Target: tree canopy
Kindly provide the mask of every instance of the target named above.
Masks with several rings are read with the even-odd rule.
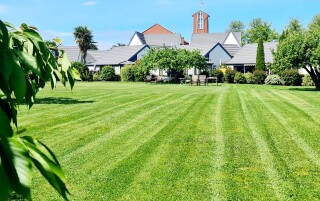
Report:
[[[79,27],[75,27],[74,32],[73,34],[80,50],[81,62],[85,64],[86,62],[87,50],[91,49],[96,50],[98,49],[93,40],[93,35],[91,31],[91,30],[87,29],[89,28],[85,26],[77,26]]]
[[[239,32],[244,33],[245,26],[243,22],[239,20],[234,20],[236,21],[231,21],[228,28],[227,27],[226,32],[232,31],[233,32]]]
[[[255,18],[257,19],[253,19],[250,23],[249,26],[244,35],[244,41],[247,43],[256,43],[258,42],[260,38],[265,42],[270,42],[274,40],[278,39],[278,33],[273,29],[271,29],[272,24],[266,21],[264,21],[260,18]]]
[[[320,62],[320,32],[319,25],[317,20],[319,15],[316,15],[313,20],[310,24],[308,30],[294,31],[289,32],[279,43],[277,47],[277,51],[273,52],[274,58],[273,71],[280,72],[286,69],[297,69],[302,68],[306,70],[310,75],[315,84],[316,89],[320,91],[320,68],[319,70]]]
[[[38,33],[36,28],[23,23],[18,29],[9,23],[3,23],[0,19],[0,123],[0,200],[7,200],[13,192],[17,193],[27,199],[31,201],[31,182],[33,166],[37,168],[45,179],[51,184],[64,199],[67,199],[68,190],[65,185],[65,178],[59,163],[52,151],[43,143],[29,136],[18,135],[11,126],[11,122],[17,127],[17,109],[18,105],[24,103],[31,109],[36,95],[40,89],[45,87],[46,82],[50,81],[52,89],[56,86],[57,77],[65,86],[68,82],[72,89],[75,79],[79,78],[77,71],[70,68],[70,63],[63,51],[59,51],[59,55],[54,55]]]
[[[173,70],[176,71],[183,71],[189,68],[195,67],[197,69],[202,70],[206,69],[206,57],[202,56],[199,50],[195,50],[191,51],[184,49],[170,48],[165,47],[158,49],[152,49],[140,60],[139,65],[146,70],[143,70],[147,73],[151,70],[159,69],[169,71]]]

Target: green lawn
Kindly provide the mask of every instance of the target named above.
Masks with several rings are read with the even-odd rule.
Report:
[[[38,94],[38,102],[29,112],[25,106],[20,106],[19,117],[19,129],[26,129],[25,134],[31,135],[45,142],[57,155],[67,176],[67,185],[72,195],[70,200],[320,200],[320,93],[309,90],[313,88],[295,87],[240,85],[206,86],[160,85],[153,85],[141,83],[102,83],[77,83],[73,91],[60,86],[53,91],[47,88]],[[55,191],[36,173],[33,182],[33,200],[62,200]]]

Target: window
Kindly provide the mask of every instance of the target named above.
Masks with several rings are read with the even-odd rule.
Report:
[[[198,29],[203,29],[203,12],[199,12],[198,15]]]

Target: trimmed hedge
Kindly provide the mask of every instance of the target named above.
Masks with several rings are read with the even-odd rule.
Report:
[[[256,82],[256,80],[253,74],[254,73],[248,72],[244,74],[244,76],[246,79],[247,84],[255,84]]]
[[[101,71],[101,72],[100,76],[102,80],[109,81],[114,81],[115,79],[115,71],[114,67],[110,66],[104,66]]]
[[[135,66],[130,65],[126,65],[121,69],[120,78],[121,76],[121,81],[128,82],[136,81],[135,80]]]

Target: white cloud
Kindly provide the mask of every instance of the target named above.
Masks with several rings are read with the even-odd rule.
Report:
[[[7,5],[0,5],[0,14],[3,13],[4,13],[8,12],[9,8]]]
[[[88,1],[81,4],[84,6],[92,6],[98,4],[98,2],[96,1]]]

